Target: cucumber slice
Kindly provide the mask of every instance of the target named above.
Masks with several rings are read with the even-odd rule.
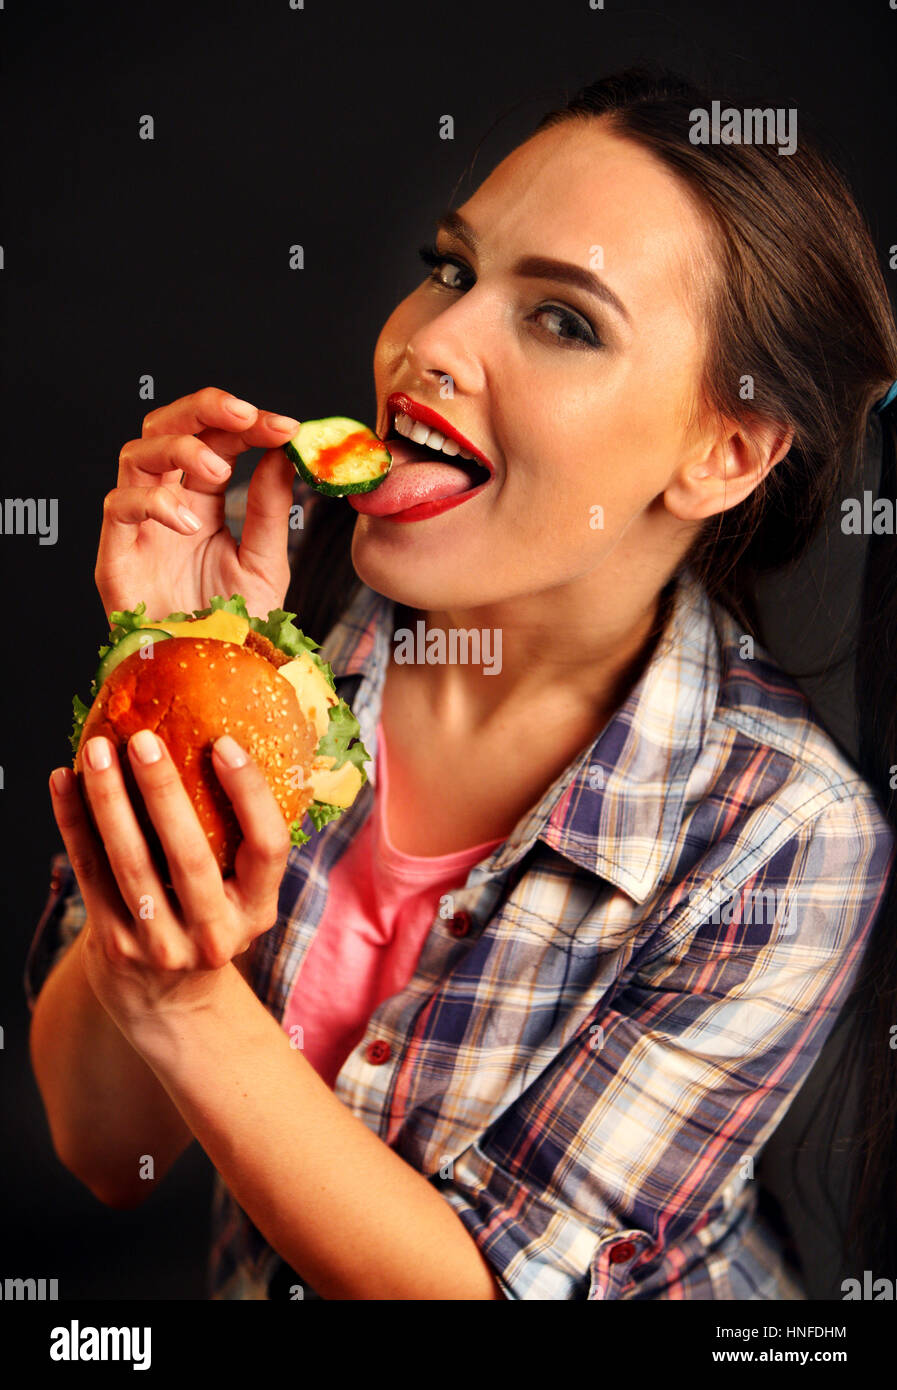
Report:
[[[392,464],[391,455],[386,447],[368,427],[353,418],[335,416],[303,422],[297,434],[285,444],[285,451],[303,480],[323,495],[338,497],[372,491],[384,480]]]
[[[112,646],[101,661],[94,678],[96,691],[100,687],[107,677],[121,662],[144,646],[151,645],[160,640],[170,639],[171,635],[163,630],[151,628],[135,629],[128,633],[117,643]]]

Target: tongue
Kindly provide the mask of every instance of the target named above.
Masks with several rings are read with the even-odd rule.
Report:
[[[471,486],[470,476],[464,469],[450,463],[433,462],[432,456],[411,441],[403,439],[389,440],[388,447],[392,460],[392,465],[384,481],[369,493],[351,494],[346,499],[357,512],[377,516],[385,516],[425,502],[434,502],[460,493]]]

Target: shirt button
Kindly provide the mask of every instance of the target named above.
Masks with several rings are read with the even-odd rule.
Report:
[[[630,1241],[622,1241],[612,1246],[609,1253],[609,1259],[611,1264],[622,1263],[630,1259],[635,1253],[636,1248],[634,1243]]]
[[[470,929],[470,914],[466,911],[462,910],[454,914],[448,924],[448,930],[454,936],[459,938],[467,935]]]
[[[383,1039],[373,1040],[367,1047],[365,1054],[368,1061],[375,1065],[383,1064],[391,1055],[391,1049],[389,1044]]]

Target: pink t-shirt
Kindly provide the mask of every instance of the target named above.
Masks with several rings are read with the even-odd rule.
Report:
[[[376,777],[373,808],[361,830],[330,873],[326,908],[291,990],[281,1025],[288,1033],[299,1024],[302,1050],[322,1078],[332,1087],[350,1051],[363,1038],[370,1016],[380,1002],[401,990],[413,975],[424,941],[434,921],[442,895],[465,884],[469,869],[501,842],[501,837],[460,851],[438,856],[419,856],[402,853],[391,842],[384,818],[388,780],[385,736],[381,720],[377,728]]]

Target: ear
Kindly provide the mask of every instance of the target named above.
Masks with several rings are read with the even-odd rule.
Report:
[[[794,438],[794,429],[778,422],[756,420],[748,426],[732,420],[724,420],[717,435],[708,446],[706,436],[688,458],[680,464],[664,493],[664,502],[670,512],[681,520],[696,521],[732,508],[749,496],[777,463],[787,455]]]

